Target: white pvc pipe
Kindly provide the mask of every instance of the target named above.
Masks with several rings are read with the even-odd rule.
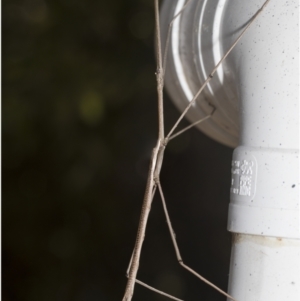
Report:
[[[229,208],[228,230],[233,232],[233,241],[230,267],[229,294],[240,301],[300,301],[300,253],[299,188],[299,48],[299,0],[271,0],[263,12],[223,64],[217,75],[194,106],[189,118],[194,121],[202,117],[206,111],[205,102],[209,99],[217,108],[216,113],[208,124],[200,125],[201,130],[214,139],[225,144],[238,147],[234,150],[232,164],[231,200]],[[187,103],[217,62],[218,58],[228,49],[244,27],[261,6],[265,0],[211,0],[199,1],[195,0],[176,22],[173,30],[166,83],[172,97],[181,110]],[[185,1],[166,1],[163,10],[162,24],[167,28],[169,11],[177,12]],[[234,139],[239,131],[239,141]],[[240,115],[236,118],[235,109]]]
[[[234,51],[229,63],[238,76],[236,77],[240,103],[240,138],[239,145],[234,151],[232,165],[231,201],[229,209],[228,229],[235,234],[232,250],[229,285],[229,293],[240,301],[286,300],[295,301],[300,300],[300,246],[299,215],[299,62],[298,20],[299,21],[298,1],[275,0],[270,2],[262,16],[250,30]],[[246,22],[262,1],[247,1],[231,0],[227,7],[223,25],[228,33],[234,32]]]
[[[299,258],[299,240],[275,237],[271,237],[256,235],[234,234],[234,242],[232,247],[228,293],[239,301],[280,301],[284,300],[291,301],[298,301],[300,296],[299,291],[299,275],[300,271]]]

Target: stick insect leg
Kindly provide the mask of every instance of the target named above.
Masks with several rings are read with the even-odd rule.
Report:
[[[202,276],[189,267],[183,263],[182,257],[181,257],[178,245],[176,240],[175,233],[172,227],[171,222],[166,205],[165,199],[164,196],[160,182],[157,179],[157,184],[160,194],[167,222],[171,237],[174,247],[177,259],[180,265],[191,273],[210,286],[222,294],[234,301],[236,301],[233,297],[228,294],[206,279]]]
[[[135,282],[157,293],[167,297],[174,300],[178,301],[182,301],[184,300],[175,297],[171,295],[157,289],[137,279],[135,279]],[[133,252],[130,260],[129,265],[126,272],[126,276],[128,279],[129,275],[129,272],[132,264]],[[157,185],[155,185],[153,189],[152,196],[152,202],[157,188]],[[134,250],[133,251],[134,253]]]
[[[168,138],[168,142],[169,141],[182,134],[185,132],[198,124],[199,124],[210,118],[214,113],[216,109],[212,104],[209,105],[213,107],[213,111],[208,115],[206,117],[202,118],[199,120],[193,123],[181,130],[174,134],[170,137]]]
[[[179,301],[183,301],[184,300],[175,297],[162,291],[155,288],[137,279],[135,279],[135,282],[157,293],[167,297],[171,299]],[[131,269],[132,258],[133,254],[132,254],[128,268],[126,273],[126,277],[128,278],[130,267]]]

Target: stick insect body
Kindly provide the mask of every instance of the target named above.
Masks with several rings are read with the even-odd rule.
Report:
[[[198,121],[190,125],[177,133],[173,134],[178,125],[205,87],[213,77],[218,68],[230,53],[270,0],[266,0],[262,6],[252,18],[229,49],[214,68],[198,91],[180,116],[168,134],[165,137],[164,130],[163,97],[164,77],[168,47],[171,29],[173,22],[184,10],[191,0],[188,0],[180,12],[175,15],[170,24],[166,44],[163,61],[162,56],[160,30],[159,13],[159,0],[154,0],[155,8],[155,28],[157,64],[156,78],[157,82],[158,106],[158,137],[156,145],[153,150],[152,153],[146,187],[134,250],[131,258],[127,272],[128,279],[124,296],[122,301],[130,301],[133,295],[135,283],[139,283],[147,288],[167,297],[174,300],[181,300],[154,288],[136,279],[139,266],[142,245],[145,237],[145,232],[153,198],[157,189],[160,195],[167,223],[175,251],[178,262],[184,268],[204,282],[230,299],[236,301],[234,298],[222,290],[189,267],[183,262],[176,240],[174,231],[172,227],[171,222],[166,205],[165,199],[160,181],[160,173],[164,156],[164,151],[169,141],[199,123],[203,122],[212,116],[216,109],[211,103],[212,111],[210,114]]]

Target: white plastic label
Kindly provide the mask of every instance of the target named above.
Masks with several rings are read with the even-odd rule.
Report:
[[[253,199],[255,195],[256,182],[257,166],[255,158],[253,155],[248,155],[243,154],[242,156],[238,156],[232,161],[232,165],[231,174],[232,174],[231,181],[231,187],[230,192],[235,195],[239,196],[246,197],[245,201],[249,198]]]

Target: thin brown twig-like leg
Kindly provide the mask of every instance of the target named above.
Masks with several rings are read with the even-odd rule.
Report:
[[[169,138],[167,141],[169,141],[182,134],[185,132],[198,124],[199,124],[210,118],[214,113],[216,109],[212,104],[213,110],[210,114],[203,118],[193,123],[181,130],[174,134],[170,137]]]
[[[145,287],[150,290],[174,300],[178,301],[182,301],[184,300],[175,297],[162,291],[155,288],[137,279],[135,279],[135,282]],[[126,273],[126,277],[128,278],[130,269],[131,267],[132,260],[133,254],[132,254],[128,268]]]
[[[154,288],[146,284],[141,281],[140,282],[137,278],[136,280],[136,284],[137,283],[157,293],[167,297],[171,299],[179,301],[184,301],[181,299],[179,299],[169,294],[165,293],[164,292]]]
[[[193,274],[201,280],[222,294],[234,301],[236,301],[233,297],[228,294],[212,283],[202,276],[186,265],[183,262],[176,239],[174,230],[173,230],[171,222],[166,205],[165,199],[160,182],[158,181],[160,180],[156,180],[157,185],[159,190],[166,218],[167,223],[171,237],[175,251],[177,259],[180,265],[187,270]]]
[[[182,134],[188,130],[192,128],[198,124],[202,123],[203,122],[211,117],[211,115],[207,115],[206,117],[202,118],[199,120],[193,123],[181,130],[174,134],[170,137],[169,137],[168,141],[172,140],[173,139]]]

